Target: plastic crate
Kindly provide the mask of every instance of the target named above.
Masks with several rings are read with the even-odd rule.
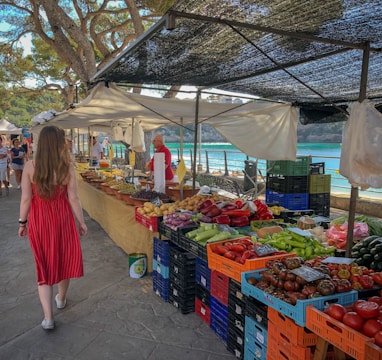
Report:
[[[306,320],[306,308],[311,305],[322,311],[326,305],[332,303],[338,303],[342,305],[349,305],[354,303],[358,298],[358,292],[353,290],[345,293],[337,293],[332,295],[319,297],[305,300],[297,300],[296,306],[289,304],[267,293],[248,283],[247,279],[250,277],[254,277],[260,279],[261,277],[260,272],[266,269],[262,269],[262,270],[246,272],[242,273],[242,292],[246,295],[250,296],[273,308],[292,319],[300,326],[305,326]]]
[[[241,284],[238,282],[232,279],[230,279],[229,282],[229,302],[230,304],[230,300],[237,299],[241,301],[242,302],[246,303],[247,298],[248,297],[244,295],[241,290]]]
[[[214,252],[215,247],[220,244],[224,244],[225,240],[221,242],[218,242],[207,245],[208,263],[208,267],[212,270],[216,270],[241,283],[241,274],[246,271],[264,268],[268,260],[272,260],[279,259],[287,257],[294,257],[296,254],[283,254],[258,258],[249,260],[247,259],[243,265],[239,263],[224,257],[215,253]]]
[[[165,266],[169,266],[169,242],[166,240],[159,239],[155,237],[153,239],[153,259],[154,259],[159,263]]]
[[[195,285],[195,296],[203,303],[208,306],[210,306],[210,296],[211,296],[209,291],[201,285],[197,283]]]
[[[153,271],[155,270],[158,274],[162,275],[164,279],[168,279],[169,277],[169,267],[161,264],[159,263],[154,259],[153,260]]]
[[[210,307],[205,304],[198,298],[196,296],[195,301],[195,312],[209,327],[210,325]]]
[[[191,239],[188,238],[185,234],[193,229],[187,228],[181,228],[180,227],[178,237],[179,235],[179,244],[181,244],[181,247],[185,249],[196,256],[198,256],[198,252],[199,244],[195,241]]]
[[[204,260],[198,257],[196,258],[195,275],[195,280],[196,282],[204,287],[209,291],[210,290],[211,276],[211,271],[208,267],[208,263]]]
[[[267,314],[268,310],[268,306],[261,302],[251,297],[247,296],[246,299],[245,311],[245,315],[251,318],[257,322],[264,327],[267,328],[268,324],[268,319]]]
[[[135,207],[135,221],[140,224],[147,228],[152,232],[158,232],[158,225],[159,221],[161,221],[163,217],[161,216],[153,216],[149,217],[142,215],[137,211],[139,207]]]
[[[195,272],[185,269],[184,271],[180,271],[178,270],[183,268],[181,268],[172,263],[172,268],[170,264],[169,279],[171,280],[177,285],[186,288],[191,287],[195,287],[195,279],[194,281]]]
[[[269,190],[281,193],[308,193],[308,182],[309,176],[288,176],[268,174],[266,180],[266,189]]]
[[[330,216],[330,193],[319,193],[317,194],[309,194],[309,207],[314,210],[314,213],[321,216],[328,217]]]
[[[164,279],[162,275],[159,274],[155,271],[153,271],[153,291],[164,300],[168,302],[169,296],[169,279]]]
[[[228,322],[227,346],[227,350],[233,354],[234,354],[236,358],[241,359],[243,359],[244,355],[244,346],[245,342],[244,333],[239,331],[235,328],[232,328]]]
[[[159,221],[158,224],[158,232],[159,234],[164,236],[171,241],[176,244],[179,245],[178,236],[178,231],[171,228],[165,224],[164,223],[163,221]]]
[[[170,262],[173,260],[177,261],[178,263],[191,264],[191,263],[195,264],[196,259],[195,255],[181,248],[175,244],[171,242],[170,245],[169,251],[170,255]]]
[[[282,334],[280,332],[275,325],[270,322],[269,325],[269,334],[267,350],[267,359],[274,360],[311,360],[313,357],[313,347],[305,347],[293,345],[288,338],[287,338]]]
[[[237,314],[232,307],[228,306],[228,322],[229,326],[234,327],[239,331],[241,331],[244,335],[245,327],[245,313],[244,313],[241,315]]]
[[[211,288],[210,290],[211,296],[215,297],[219,301],[226,306],[228,306],[229,282],[229,277],[215,270],[211,270]]]
[[[251,318],[246,316],[245,319],[245,336],[253,340],[250,344],[254,343],[255,340],[259,342],[259,343],[263,345],[267,345],[268,339],[268,329],[262,326]]]
[[[260,344],[256,339],[252,345],[253,346],[249,346],[249,341],[252,341],[249,338],[245,337],[244,354],[244,360],[266,360],[267,358],[267,346],[265,345]],[[271,359],[274,360],[276,359]]]
[[[303,346],[303,347],[316,345],[318,337],[317,335],[306,328],[298,325],[291,319],[284,315],[279,312],[271,307],[268,307],[268,320],[272,322],[279,330],[283,334],[289,339],[292,345]]]
[[[365,360],[382,360],[382,348],[371,342],[367,342],[365,348]]]
[[[362,360],[366,359],[366,344],[371,341],[371,338],[367,337],[359,332],[332,318],[321,311],[311,306],[306,309],[306,327],[318,335],[318,336],[332,344],[336,347],[357,360]],[[374,360],[378,358],[373,358]]]
[[[310,169],[310,156],[301,156],[296,158],[296,161],[282,160],[278,160],[274,161],[268,160],[267,163],[267,174],[271,174],[291,176],[305,176],[309,175]]]
[[[291,210],[301,210],[308,209],[308,202],[309,200],[308,193],[298,193],[292,194],[280,193],[269,190],[266,190],[266,204],[273,203],[273,204],[277,203],[278,205]]]
[[[311,163],[309,166],[311,175],[315,174],[319,174],[320,175],[325,174],[325,163],[323,162],[320,162],[316,163]]]
[[[330,193],[331,187],[331,177],[330,173],[325,175],[310,175],[309,178],[309,194],[326,193]]]
[[[188,298],[184,298],[175,296],[170,293],[169,296],[168,302],[177,308],[182,314],[186,314],[193,313],[195,310],[195,297],[191,298],[193,299]]]

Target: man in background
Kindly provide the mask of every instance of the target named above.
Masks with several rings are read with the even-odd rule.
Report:
[[[102,145],[99,143],[96,136],[92,136],[90,137],[92,142],[91,152],[92,166],[99,166],[99,160],[103,159],[104,156],[103,149]]]

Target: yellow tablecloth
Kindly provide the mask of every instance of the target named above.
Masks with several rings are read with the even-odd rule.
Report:
[[[134,207],[126,205],[123,201],[119,200],[112,196],[79,179],[78,182],[78,189],[83,209],[88,213],[91,218],[98,222],[114,242],[128,254],[139,253],[143,253],[147,255],[147,271],[152,272],[153,246],[153,236],[157,235],[135,221]]]

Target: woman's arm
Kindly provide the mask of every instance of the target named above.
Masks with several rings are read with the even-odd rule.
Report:
[[[79,232],[81,236],[87,235],[88,230],[86,225],[84,219],[82,208],[78,194],[78,190],[77,181],[74,165],[71,163],[69,172],[70,174],[70,178],[67,189],[68,189],[68,198],[72,208],[74,214],[79,224]]]
[[[33,165],[31,161],[26,163],[23,171],[21,184],[22,188],[21,196],[20,209],[20,213],[19,220],[23,221],[27,220],[30,208],[30,205],[32,197],[32,181],[31,181],[33,173]],[[27,224],[20,224],[19,231],[18,230],[19,237],[25,237],[27,234]]]

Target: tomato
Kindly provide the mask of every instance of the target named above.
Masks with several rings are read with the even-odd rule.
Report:
[[[333,282],[329,280],[322,280],[318,283],[317,287],[317,291],[323,296],[325,296],[332,295],[334,292],[335,294],[335,286]]]
[[[377,272],[372,274],[372,277],[375,283],[379,285],[382,285],[382,272]]]
[[[379,315],[379,306],[377,303],[369,301],[362,301],[364,302],[359,302],[353,306],[355,310],[363,319],[370,319]]]
[[[342,322],[346,325],[358,331],[361,331],[362,329],[364,320],[363,319],[358,313],[354,312],[350,311],[352,312],[347,312],[343,317]]]
[[[369,298],[368,301],[376,302],[379,306],[382,306],[382,297],[377,296],[373,296]]]
[[[382,323],[375,319],[369,319],[364,322],[362,330],[363,334],[369,337],[374,337],[374,336],[377,332],[382,331]]]
[[[326,312],[327,312],[328,315],[337,320],[342,322],[342,320],[347,311],[346,311],[345,307],[339,304],[335,303],[330,305],[329,306]]]
[[[375,344],[379,346],[380,347],[382,347],[382,331],[378,331],[374,336],[375,342]]]
[[[368,289],[372,288],[374,284],[374,280],[373,280],[372,276],[368,275],[361,275],[360,279],[359,281],[363,288],[364,289]]]
[[[341,279],[336,282],[336,292],[339,293],[351,291],[352,287],[352,286],[351,282],[347,279]]]

